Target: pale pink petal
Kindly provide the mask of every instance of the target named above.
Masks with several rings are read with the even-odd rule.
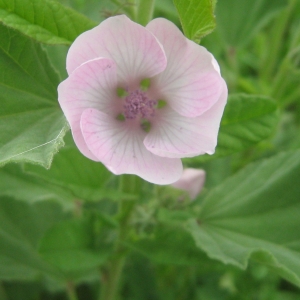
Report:
[[[163,157],[176,158],[191,157],[206,153],[213,154],[215,150],[221,117],[223,113],[227,98],[227,88],[225,82],[223,84],[223,91],[218,102],[207,111],[200,116],[195,118],[190,118],[180,115],[168,107],[167,106],[157,111],[155,119],[152,123],[151,129],[144,141],[145,147],[150,151],[155,154]]]
[[[118,103],[121,101],[116,97],[117,80],[115,63],[109,59],[100,58],[86,62],[78,68],[64,81],[58,86],[58,99],[61,107],[71,127],[74,140],[77,146],[82,153],[89,158],[94,160],[98,160],[87,147],[82,135],[80,127],[80,121],[81,115],[86,108],[95,108],[114,115],[118,115]]]
[[[178,180],[182,173],[182,164],[180,159],[171,159],[159,157],[154,155],[145,148],[143,144],[143,140],[145,136],[145,132],[133,122],[125,121],[121,122],[104,113],[94,109],[88,109],[83,112],[81,119],[81,127],[83,135],[87,145],[95,157],[110,169],[114,174],[135,174],[150,182],[157,184],[169,184]]]
[[[169,105],[181,115],[189,117],[195,117],[202,114],[215,104],[218,100],[222,91],[222,79],[216,67],[216,62],[211,54],[204,48],[185,38],[178,28],[171,22],[165,19],[160,18],[151,21],[146,27],[156,36],[163,46],[168,60],[166,69],[161,73],[155,76],[151,82],[153,93],[160,91],[157,95],[161,99],[167,101]]]
[[[185,169],[184,168],[181,178],[176,182],[172,184],[172,186],[178,189],[183,190],[188,192],[191,199],[195,199],[202,189],[204,185],[205,180],[205,176],[206,174],[204,170],[189,168]]]
[[[165,69],[166,65],[166,57],[163,48],[154,35],[144,27],[138,24],[133,22],[124,15],[109,18],[93,29],[82,34],[77,38],[70,48],[67,58],[67,69],[69,74],[83,63],[94,58],[103,57],[113,59],[118,67],[118,77],[121,84],[125,84],[133,82],[138,83],[139,80],[152,77]]]
[[[219,99],[217,103],[213,106],[206,112],[197,118],[197,125],[202,128],[204,129],[205,133],[206,136],[212,138],[215,146],[217,145],[217,138],[220,126],[220,124],[226,103],[227,103],[228,93],[226,82],[222,79],[222,92]],[[215,150],[214,148],[211,153],[207,152],[209,154],[213,154]]]
[[[211,55],[212,63],[215,70],[220,74],[221,74],[220,67],[217,61],[214,57],[215,56]]]

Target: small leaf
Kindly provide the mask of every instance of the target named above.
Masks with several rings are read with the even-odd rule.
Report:
[[[201,38],[206,35],[213,31],[215,27],[215,20],[213,8],[213,4],[211,0],[174,0],[174,3],[178,12],[179,16],[183,29],[185,36],[197,43],[199,43]]]
[[[224,182],[209,193],[204,201],[197,219],[187,221],[187,229],[193,236],[198,247],[204,250],[209,257],[219,260],[226,264],[232,264],[245,269],[250,258],[267,265],[288,280],[300,286],[300,238],[299,234],[300,222],[300,205],[299,201],[300,187],[299,183],[300,173],[300,150],[282,153],[264,161],[251,164]]]
[[[50,44],[64,44],[68,45],[72,43],[79,34],[92,28],[97,25],[97,24],[80,14],[67,7],[66,7],[55,1],[45,0],[42,1],[38,0],[0,0],[0,22],[8,26],[18,30],[30,37],[40,42]]]
[[[48,57],[38,44],[14,30],[8,28],[0,24],[0,100],[1,104],[0,117],[0,166],[9,162],[23,162],[25,161],[38,164],[48,168],[50,166],[53,156],[63,144],[63,137],[68,127],[57,101],[57,87],[59,79],[57,74],[48,60]]]
[[[269,137],[273,133],[278,121],[277,107],[274,101],[267,97],[261,96],[246,95],[242,94],[238,94],[236,95],[232,95],[228,101],[221,123],[217,149],[216,151],[216,155],[223,156],[240,151],[244,150]]]

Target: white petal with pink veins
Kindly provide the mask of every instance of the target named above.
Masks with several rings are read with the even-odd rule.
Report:
[[[161,99],[166,100],[172,108],[182,115],[189,117],[195,117],[202,114],[215,104],[218,100],[222,91],[222,79],[218,71],[215,60],[209,52],[204,48],[185,38],[178,28],[172,23],[165,19],[160,18],[151,21],[146,27],[156,36],[163,46],[168,60],[166,69],[161,73],[155,76],[151,82],[154,93],[157,92]]]
[[[80,130],[80,120],[82,112],[87,108],[95,108],[107,112],[118,114],[118,100],[116,96],[117,79],[116,74],[116,66],[114,62],[109,59],[100,58],[89,61],[79,67],[64,81],[58,86],[59,102],[61,107],[71,127],[75,143],[81,152],[90,159],[97,160],[96,158],[87,147]]]
[[[70,48],[67,58],[67,68],[69,75],[83,63],[94,58],[103,57],[113,59],[118,67],[118,76],[120,83],[124,84],[133,82],[137,84],[139,80],[151,77],[163,71],[166,66],[166,57],[163,48],[154,35],[144,27],[138,24],[133,22],[124,15],[108,18],[99,25],[91,30],[84,33],[77,38]]]
[[[165,157],[176,158],[191,157],[206,153],[213,153],[215,146],[213,139],[205,135],[205,126],[199,127],[197,123],[197,118],[188,118],[181,115],[171,109],[163,108],[156,117],[156,121],[152,123],[150,132],[149,132],[144,141],[145,147],[154,154]]]
[[[88,147],[96,158],[110,169],[114,174],[135,174],[150,182],[158,184],[169,184],[178,180],[182,173],[182,164],[180,159],[163,158],[155,155],[148,151],[142,143],[146,133],[133,122],[127,121],[119,121],[95,109],[88,109],[83,112],[81,119],[81,127],[83,136]]]
[[[205,128],[205,135],[210,138],[213,139],[215,146],[217,145],[217,138],[220,126],[221,119],[227,102],[228,92],[227,86],[225,81],[222,78],[222,92],[219,99],[216,104],[215,104],[207,111],[203,114],[201,116],[197,117],[197,126],[202,127],[200,128]]]
[[[190,118],[180,115],[168,107],[165,107],[157,111],[157,114],[151,125],[151,129],[144,141],[146,148],[153,153],[160,156],[172,158],[176,158],[191,157],[205,153],[212,154],[214,153],[217,142],[217,137],[219,129],[221,117],[227,100],[227,88],[225,82],[223,84],[223,90],[219,100],[214,106],[200,116],[195,118]]]

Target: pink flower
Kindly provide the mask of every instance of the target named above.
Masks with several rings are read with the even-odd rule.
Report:
[[[205,179],[205,174],[206,174],[204,170],[189,168],[185,169],[184,168],[181,178],[176,182],[172,184],[172,186],[178,189],[182,190],[187,191],[189,195],[192,200],[195,199],[202,189],[204,185]]]
[[[69,77],[58,86],[59,102],[70,125],[75,143],[81,152],[90,159],[102,162],[113,174],[135,174],[150,182],[158,184],[169,184],[178,180],[182,173],[181,157],[191,157],[206,153],[213,154],[216,146],[220,121],[227,98],[227,87],[221,76],[217,62],[206,49],[185,38],[176,26],[167,20],[162,18],[153,20],[145,27],[138,25],[123,15],[109,18],[93,29],[80,35],[71,46],[67,58],[67,69]]]

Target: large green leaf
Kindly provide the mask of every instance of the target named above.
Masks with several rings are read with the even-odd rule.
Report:
[[[39,240],[48,229],[56,222],[64,218],[61,208],[53,203],[49,202],[38,203],[30,206],[24,203],[8,198],[0,198],[0,279],[9,280],[31,280],[42,274],[46,274],[60,278],[60,274],[43,261],[40,257],[36,249]]]
[[[71,9],[66,7],[55,1],[47,0],[0,0],[0,22],[8,26],[18,30],[39,42],[51,44],[71,44],[77,36],[83,32],[88,30],[97,25],[97,24],[82,15]]]
[[[63,144],[62,138],[68,127],[57,101],[57,86],[59,82],[58,76],[48,60],[47,56],[39,45],[16,31],[0,25],[0,100],[1,104],[0,115],[0,165],[13,161],[17,162],[26,161],[39,164],[48,167],[50,166],[53,156]]]
[[[234,94],[229,97],[228,100],[221,123],[218,138],[218,142],[214,156],[205,155],[192,159],[186,159],[186,163],[198,161],[199,162],[228,155],[245,150],[267,138],[273,133],[278,122],[278,116],[277,107],[274,101],[267,97],[263,96],[240,94]]]
[[[183,29],[185,36],[199,44],[201,37],[210,33],[215,27],[214,6],[211,0],[174,0],[174,3],[178,12],[179,16]]]
[[[299,200],[300,190],[299,180],[300,176],[300,150],[280,154],[268,159],[251,164],[211,191],[205,199],[197,219],[189,219],[187,228],[194,238],[197,245],[207,253],[209,257],[219,260],[227,264],[232,264],[245,269],[250,257],[269,266],[285,278],[300,286],[300,204]]]

